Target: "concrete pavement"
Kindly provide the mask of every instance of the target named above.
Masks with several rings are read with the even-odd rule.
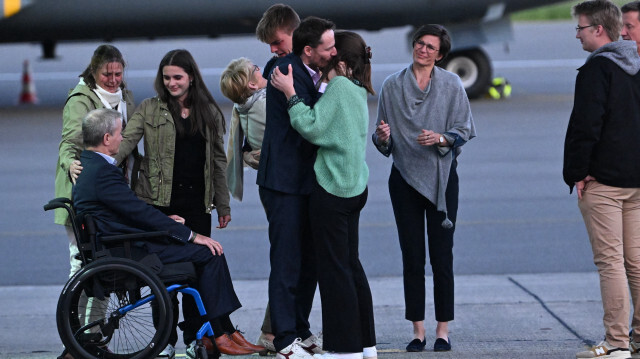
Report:
[[[430,348],[434,340],[433,333],[434,327],[431,289],[427,287],[427,351],[420,353],[407,353],[403,350],[411,337],[411,326],[404,318],[402,277],[382,277],[370,279],[375,309],[379,357],[384,358],[571,358],[587,344],[592,344],[603,337],[601,304],[597,272],[582,273],[527,274],[507,275],[468,275],[456,277],[456,320],[451,322],[450,329],[453,351],[446,353],[434,353]],[[55,358],[61,349],[55,323],[56,304],[61,286],[17,286],[0,288],[0,358]],[[250,340],[257,338],[267,299],[267,280],[236,280],[235,287],[243,307],[232,315],[232,319]],[[321,329],[321,314],[318,294],[311,317],[312,329],[315,333]],[[184,357],[184,346],[178,344],[178,357]],[[427,277],[427,283],[430,288],[431,277]]]

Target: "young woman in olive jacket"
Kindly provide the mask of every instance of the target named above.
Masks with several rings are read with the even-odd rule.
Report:
[[[123,133],[123,138],[116,158],[118,162],[127,156],[144,136],[144,154],[135,191],[138,197],[153,205],[168,215],[175,214],[185,218],[185,225],[197,233],[211,237],[211,211],[217,209],[219,228],[225,228],[231,220],[229,202],[230,198],[225,175],[227,164],[223,136],[225,132],[225,124],[222,112],[205,85],[197,65],[189,52],[185,50],[172,50],[166,54],[160,63],[154,86],[158,95],[143,101],[133,115]],[[213,322],[216,344],[221,353],[246,355],[262,350],[245,340],[228,318],[217,323]],[[185,318],[184,341],[188,344],[195,339],[195,330],[199,328],[199,315],[191,298],[186,295],[183,299],[183,314]],[[172,340],[178,335],[174,331]]]

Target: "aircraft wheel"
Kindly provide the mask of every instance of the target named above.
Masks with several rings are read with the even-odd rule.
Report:
[[[486,93],[490,84],[492,76],[492,71],[489,59],[483,50],[479,49],[472,49],[467,50],[451,52],[443,62],[439,66],[449,71],[457,74],[461,80],[469,98],[478,98]]]

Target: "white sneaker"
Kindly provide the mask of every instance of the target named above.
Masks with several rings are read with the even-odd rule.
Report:
[[[276,355],[276,359],[313,359],[312,355],[302,346],[302,342],[300,338],[296,338],[294,342],[280,351]]]
[[[373,347],[369,347],[363,348],[363,358],[366,359],[377,359],[377,350],[375,346],[371,346]]]
[[[316,335],[312,335],[303,341],[301,343],[302,347],[306,350],[312,355],[317,354],[323,354],[326,352],[322,349],[323,343],[323,336],[321,331]]]
[[[585,351],[579,352],[576,354],[576,358],[614,358],[629,359],[631,358],[631,354],[628,348],[618,348],[612,345],[605,340],[597,345]]]
[[[159,354],[158,354],[157,358],[165,358],[174,359],[175,357],[175,349],[173,345],[169,344],[168,344],[166,348]]]
[[[638,342],[630,341],[630,345],[629,348],[631,355],[632,358],[635,359],[640,359],[640,342]]]
[[[361,359],[363,358],[363,354],[362,352],[356,353],[344,353],[330,352],[326,352],[323,354],[315,354],[313,355],[314,359]]]

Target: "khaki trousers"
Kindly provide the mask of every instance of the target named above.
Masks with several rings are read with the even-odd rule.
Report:
[[[592,247],[594,262],[598,269],[604,314],[603,320],[607,342],[615,346],[625,348],[629,346],[629,340],[630,292],[634,310],[632,324],[634,331],[634,341],[640,341],[640,188],[621,188],[604,185],[596,181],[587,183],[582,200],[577,201],[583,217]]]

